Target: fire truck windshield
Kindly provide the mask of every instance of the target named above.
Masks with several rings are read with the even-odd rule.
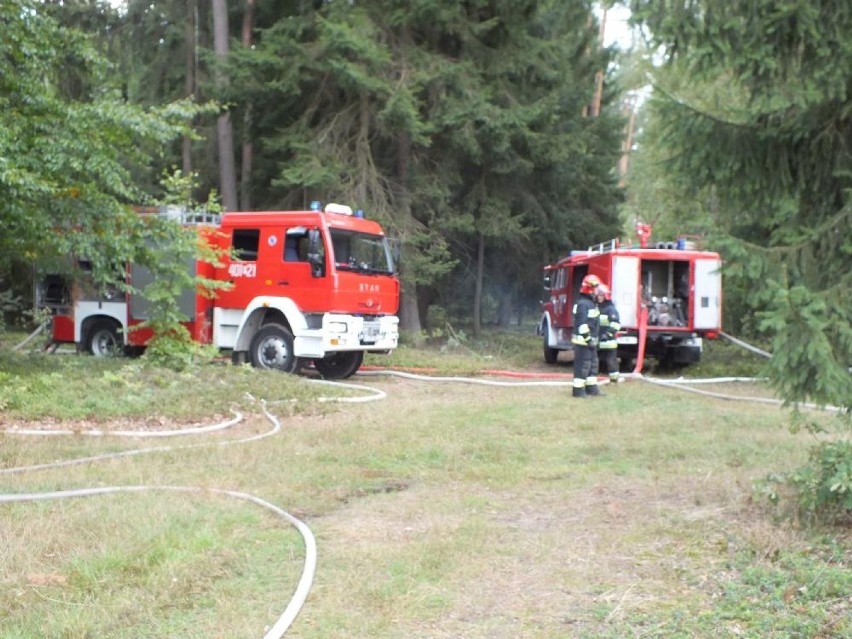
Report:
[[[384,236],[351,231],[342,229],[332,228],[330,232],[333,246],[334,259],[336,266],[339,270],[350,270],[370,274],[392,274],[394,270],[393,258],[387,241]]]

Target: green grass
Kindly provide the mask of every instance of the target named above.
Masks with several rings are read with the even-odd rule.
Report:
[[[631,620],[631,626],[643,629],[642,637],[745,637],[779,639],[794,637],[852,637],[852,621],[850,617],[849,594],[852,590],[852,573],[844,562],[844,557],[848,558],[848,549],[839,548],[835,539],[817,537],[806,551],[780,550],[770,558],[755,555],[754,549],[746,549],[736,553],[732,562],[722,566],[711,582],[716,603],[713,609],[704,609],[700,606],[669,611],[665,615],[643,614]],[[612,631],[603,636],[621,637],[620,631]]]
[[[317,402],[318,396],[359,394],[312,384],[306,379],[213,363],[183,374],[151,367],[142,360],[97,360],[86,356],[0,355],[2,423],[78,427],[141,424],[159,428],[208,421],[238,408],[247,419],[229,432],[152,442],[109,438],[0,436],[0,468],[162,445],[185,448],[0,477],[2,494],[117,485],[170,485],[243,491],[270,501],[306,521],[318,539],[319,567],[311,593],[290,635],[306,638],[660,637],[851,637],[852,539],[848,529],[808,527],[757,497],[753,485],[769,473],[800,466],[812,441],[806,433],[790,434],[786,414],[774,406],[711,399],[635,381],[606,388],[607,398],[573,401],[568,387],[499,387],[360,376],[351,381],[387,392],[383,401],[353,404]],[[286,606],[301,572],[304,549],[299,535],[278,517],[249,503],[203,492],[145,491],[66,500],[0,504],[0,637],[84,639],[260,637]],[[448,348],[408,346],[374,362],[464,374],[487,368],[539,367],[540,343],[534,336],[491,336]],[[283,426],[277,435],[244,445],[226,443],[270,429],[257,400],[266,399]]]
[[[768,360],[722,338],[712,340],[704,340],[704,351],[700,362],[686,369],[684,374],[694,377],[713,377],[732,376],[757,377],[763,375],[763,368]]]
[[[300,397],[307,400],[329,392],[328,388],[308,384],[296,377],[254,370],[246,366],[236,367],[224,362],[217,362],[180,372],[148,365],[143,359],[113,358],[38,353],[12,354],[0,352],[0,409],[6,419],[28,421],[42,419],[106,421],[121,418],[145,418],[154,421],[162,417],[187,421],[216,414],[228,415],[231,409],[246,404],[246,394],[270,399]]]
[[[506,369],[523,368],[542,365],[541,338],[535,335],[534,328],[521,333],[486,330],[477,339],[462,332],[440,338],[418,339],[403,334],[399,348],[388,355],[367,355],[365,365],[422,369],[447,375],[470,374],[486,369]]]

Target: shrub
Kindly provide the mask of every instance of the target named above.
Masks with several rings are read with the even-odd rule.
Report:
[[[791,492],[801,514],[810,519],[836,520],[852,515],[852,440],[848,436],[852,428],[852,414],[839,413],[835,424],[837,433],[829,441],[822,441],[809,449],[808,463],[792,471],[767,477],[765,490],[769,499],[776,503],[780,501],[779,487],[784,484]],[[815,436],[830,436],[830,431],[817,421],[804,419],[800,413],[794,412],[791,430],[796,433],[803,428]]]

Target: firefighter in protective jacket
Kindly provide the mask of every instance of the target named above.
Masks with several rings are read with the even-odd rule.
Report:
[[[600,363],[604,372],[608,373],[610,382],[615,383],[620,381],[617,353],[617,345],[616,333],[621,329],[619,314],[613,302],[610,288],[602,282],[596,289],[596,299],[600,313],[599,322],[599,341],[598,346]]]
[[[573,307],[573,327],[572,342],[574,349],[573,397],[583,398],[589,395],[600,395],[597,383],[598,360],[597,351],[597,345],[599,332],[599,312],[594,296],[596,289],[600,282],[597,276],[590,274],[585,276],[581,282],[580,293]]]

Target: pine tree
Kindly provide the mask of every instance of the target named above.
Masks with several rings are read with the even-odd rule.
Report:
[[[301,205],[329,194],[360,203],[404,240],[404,295],[408,315],[417,314],[417,302],[445,284],[452,268],[456,278],[471,274],[469,299],[478,298],[468,313],[477,321],[488,281],[501,286],[538,277],[540,266],[579,237],[589,242],[617,232],[615,206],[619,198],[612,170],[617,160],[619,124],[608,113],[598,118],[583,118],[584,107],[591,102],[595,73],[606,66],[608,54],[595,47],[596,29],[585,2],[480,2],[375,0],[361,3],[329,3],[279,22],[263,33],[255,50],[233,55],[232,85],[250,89],[242,99],[264,107],[264,118],[256,118],[257,166],[278,167],[268,175],[256,174],[260,192],[276,203]],[[241,69],[253,69],[254,77],[249,79]],[[405,324],[417,329],[419,317]],[[537,293],[537,282],[527,289]]]
[[[658,114],[667,123],[663,141],[679,175],[696,193],[715,198],[709,209],[718,228],[723,231],[728,282],[740,280],[750,293],[749,301],[760,327],[771,339],[774,356],[768,369],[776,387],[788,402],[814,401],[849,407],[852,400],[852,248],[850,188],[852,184],[852,55],[852,5],[824,0],[736,0],[636,0],[631,4],[636,18],[643,21],[666,51],[667,61],[703,88],[703,95],[664,86]]]

